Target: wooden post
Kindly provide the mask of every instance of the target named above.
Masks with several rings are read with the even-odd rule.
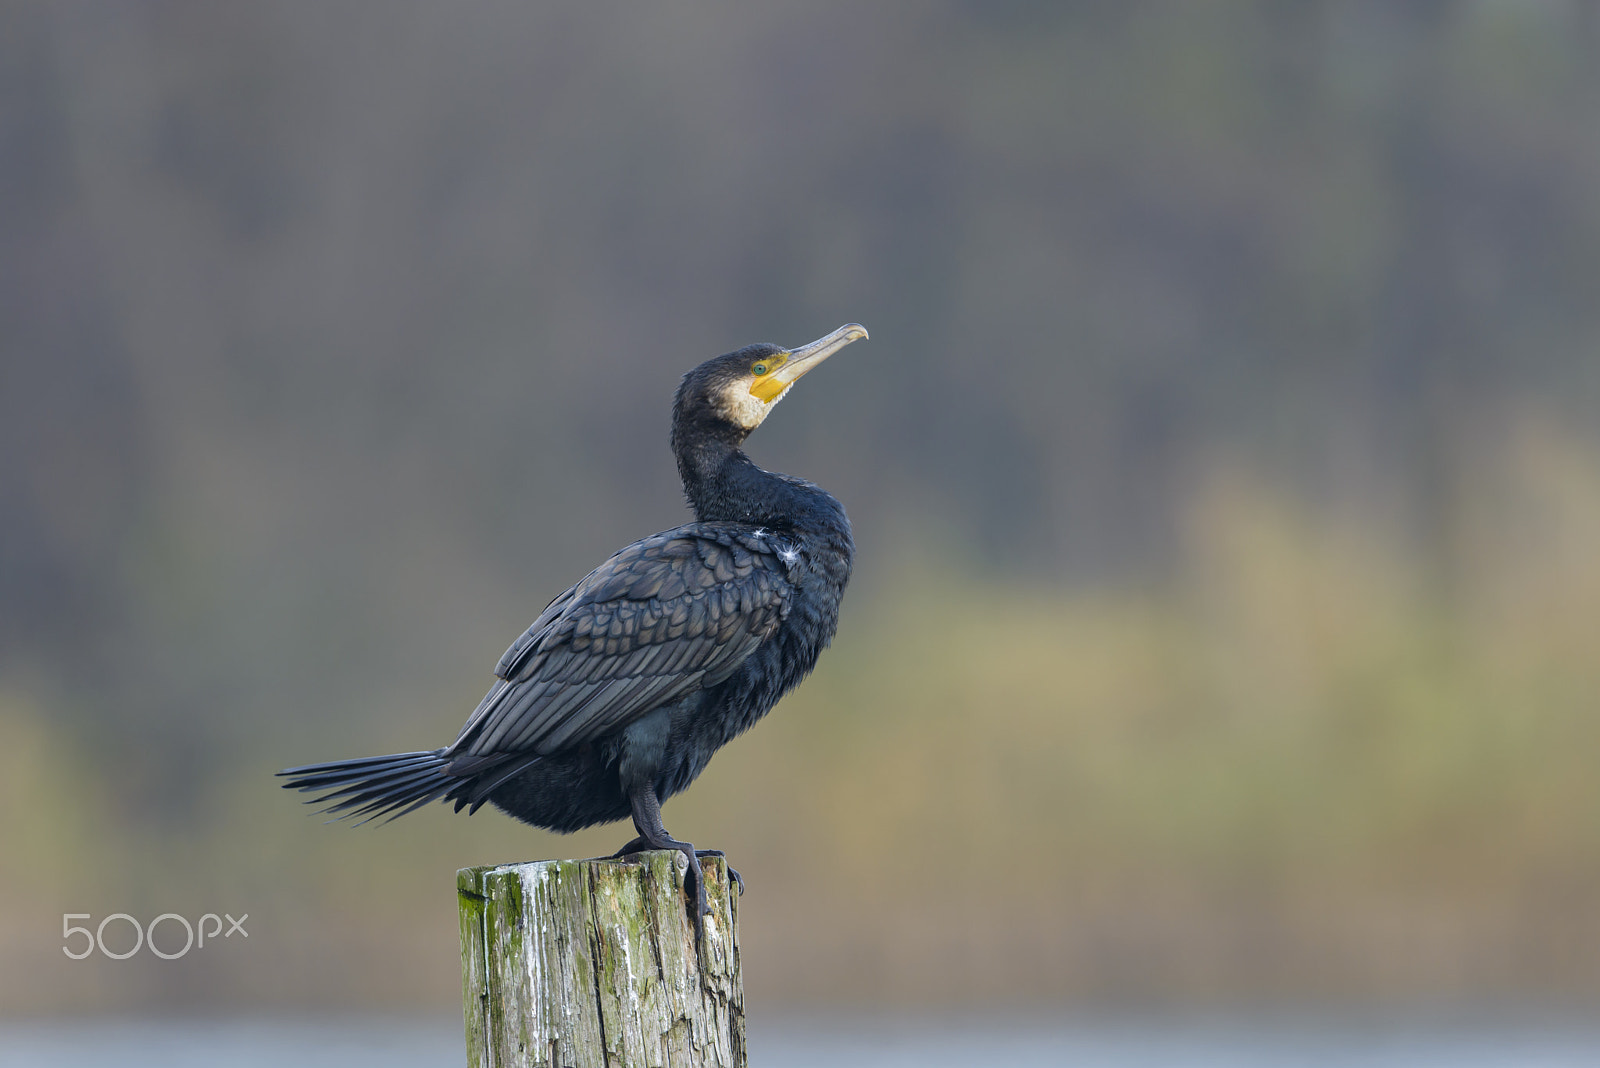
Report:
[[[698,946],[684,889],[685,858],[675,851],[652,851],[621,859],[566,860],[463,869],[457,873],[468,1063],[471,1068],[746,1068],[746,1054],[736,903],[723,858],[703,858],[711,911]]]

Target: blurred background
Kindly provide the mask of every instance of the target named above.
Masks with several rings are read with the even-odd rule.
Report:
[[[1574,2],[1125,3],[227,3],[6,3],[0,22],[0,1015],[458,1011],[457,866],[610,852],[631,833],[620,825],[565,838],[439,807],[384,827],[324,826],[270,777],[286,765],[445,744],[485,689],[497,656],[551,597],[619,546],[686,518],[665,436],[677,377],[700,360],[759,339],[795,345],[851,320],[873,332],[803,384],[750,444],[757,462],[823,483],[852,513],[860,552],[836,642],[812,678],[665,810],[678,835],[726,850],[750,883],[741,908],[750,1012],[1338,1010],[1593,1009],[1600,977],[1600,7]],[[250,932],[177,959],[65,959],[60,916],[229,912]]]

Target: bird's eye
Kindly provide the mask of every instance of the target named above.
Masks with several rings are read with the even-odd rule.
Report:
[[[758,362],[753,365],[751,369],[752,373],[757,376],[761,376],[767,374],[769,370],[768,364],[762,362]]]

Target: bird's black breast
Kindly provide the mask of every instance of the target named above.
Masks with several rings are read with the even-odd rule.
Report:
[[[675,711],[673,728],[657,791],[663,799],[686,788],[703,769],[717,749],[752,726],[811,671],[836,632],[841,597],[852,567],[852,548],[847,524],[843,526],[842,536],[808,538],[797,536],[786,539],[778,555],[787,568],[789,590],[786,615],[768,638],[758,645],[726,681]]]

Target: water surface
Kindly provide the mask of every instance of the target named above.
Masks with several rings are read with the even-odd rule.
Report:
[[[1469,1023],[1416,1025],[1318,1021],[1296,1023],[1125,1021],[1115,1023],[1021,1019],[842,1018],[815,1016],[756,1022],[750,1027],[751,1063],[756,1068],[970,1068],[974,1066],[1106,1068],[1422,1068],[1600,1068],[1600,1027],[1585,1024]],[[0,1065],[61,1068],[279,1068],[435,1068],[464,1064],[462,1029],[457,1020],[368,1018],[317,1020],[56,1020],[0,1024]]]

